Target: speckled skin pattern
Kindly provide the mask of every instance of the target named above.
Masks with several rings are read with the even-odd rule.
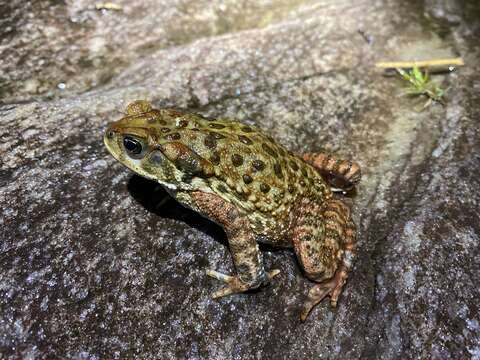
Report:
[[[226,287],[212,294],[215,298],[256,288],[269,282],[280,270],[265,271],[257,241],[283,247],[293,247],[306,276],[317,283],[310,291],[300,318],[305,320],[310,310],[326,296],[330,296],[332,306],[335,306],[350,269],[355,252],[355,226],[350,216],[350,210],[342,201],[333,198],[331,186],[346,188],[354,186],[360,179],[360,169],[357,164],[322,154],[306,154],[300,159],[255,127],[226,119],[207,119],[199,115],[182,113],[172,109],[153,109],[148,102],[140,100],[128,105],[125,117],[111,124],[105,132],[104,141],[108,150],[119,161],[138,174],[161,183],[174,198],[222,226],[227,235],[237,275],[231,276],[207,269],[207,274],[226,283]]]

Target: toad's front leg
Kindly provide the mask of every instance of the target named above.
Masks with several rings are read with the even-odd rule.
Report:
[[[243,215],[239,213],[238,209],[232,204],[213,194],[196,191],[191,194],[194,202],[199,211],[206,216],[223,226],[228,238],[229,248],[232,255],[237,274],[236,276],[231,276],[223,274],[213,270],[208,270],[206,274],[224,282],[228,285],[211,295],[216,298],[257,288],[262,285],[267,284],[269,280],[279,273],[279,270],[274,270],[267,273],[264,268],[261,254],[247,218]]]

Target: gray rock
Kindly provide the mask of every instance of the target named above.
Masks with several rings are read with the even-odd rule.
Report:
[[[147,1],[137,4],[122,1],[123,11],[96,10],[91,2],[58,3],[13,1],[1,6],[0,33],[0,151],[1,155],[0,190],[0,353],[6,358],[186,358],[193,359],[294,358],[298,359],[411,358],[480,359],[480,302],[479,205],[480,139],[477,126],[480,103],[479,49],[480,7],[476,2],[426,1],[422,4],[399,1],[368,2],[284,1],[271,2]],[[365,176],[353,200],[355,219],[358,225],[358,258],[337,309],[331,310],[327,301],[316,307],[305,324],[298,321],[300,307],[311,284],[300,271],[292,251],[263,248],[266,266],[283,270],[268,289],[212,301],[209,295],[221,285],[204,274],[207,267],[230,273],[233,269],[223,230],[171,200],[159,186],[132,174],[108,155],[101,140],[106,123],[120,117],[126,103],[139,98],[149,99],[157,106],[175,106],[211,116],[230,116],[261,127],[295,152],[327,150],[359,161]],[[455,56],[461,54],[467,65],[456,72],[433,78],[449,88],[447,106],[433,105],[420,112],[424,99],[401,97],[403,83],[399,79],[385,76],[372,66],[378,60]]]

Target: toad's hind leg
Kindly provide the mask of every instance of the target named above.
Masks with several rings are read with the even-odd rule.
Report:
[[[216,298],[257,288],[269,282],[269,280],[279,273],[279,269],[265,272],[261,255],[253,233],[250,228],[249,223],[246,217],[240,214],[235,206],[216,195],[197,191],[192,193],[192,198],[196,206],[201,213],[223,226],[228,238],[229,247],[237,273],[236,277],[223,274],[213,270],[207,270],[207,275],[213,277],[226,283],[228,285],[211,295]]]
[[[310,153],[302,155],[304,160],[319,170],[321,174],[325,177],[327,181],[334,189],[331,190],[337,190],[336,188],[344,190],[348,190],[354,187],[361,179],[361,171],[358,164],[349,160],[339,159],[331,155],[323,153]]]
[[[355,253],[355,226],[350,217],[350,210],[342,201],[331,199],[321,208],[305,200],[298,210],[297,221],[293,235],[293,241],[296,254],[308,278],[318,283],[309,291],[308,298],[304,305],[301,315],[301,320],[304,321],[312,308],[329,295],[332,308],[336,306],[340,294],[348,276]]]

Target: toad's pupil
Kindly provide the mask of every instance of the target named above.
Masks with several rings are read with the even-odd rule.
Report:
[[[135,154],[139,154],[142,150],[142,147],[140,143],[136,140],[132,138],[127,136],[128,137],[124,137],[123,143],[126,150],[130,152]]]

